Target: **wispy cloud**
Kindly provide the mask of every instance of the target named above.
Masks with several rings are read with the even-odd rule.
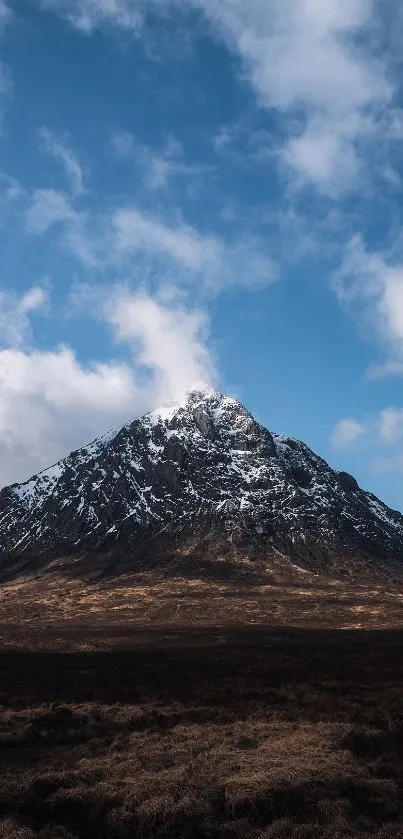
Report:
[[[145,215],[136,209],[117,209],[113,215],[113,223],[117,252],[126,253],[139,250],[147,250],[158,251],[168,256],[188,269],[198,271],[216,262],[219,258],[220,244],[216,237],[201,234],[189,225],[183,223],[173,227],[150,215]]]
[[[285,140],[278,150],[278,158],[296,180],[296,185],[311,184],[322,194],[338,199],[359,186],[362,178],[369,173],[369,146],[377,147],[393,136],[392,123],[394,86],[390,69],[379,56],[378,41],[380,23],[376,0],[325,0],[249,0],[247,4],[242,0],[169,0],[165,3],[152,0],[43,0],[43,4],[68,18],[74,25],[88,32],[101,25],[141,32],[146,15],[178,10],[198,10],[204,14],[216,36],[241,57],[245,74],[256,93],[260,105],[283,116],[288,127]],[[226,139],[223,135],[216,141],[223,145]],[[290,136],[290,119],[293,125]]]
[[[196,186],[196,181],[200,181],[207,173],[211,173],[213,167],[199,164],[190,164],[185,161],[183,146],[171,135],[160,148],[152,148],[140,142],[129,132],[116,132],[111,139],[111,148],[116,156],[136,167],[144,182],[146,187],[152,190],[165,190],[180,179],[188,188],[194,190]]]
[[[379,437],[382,443],[389,445],[393,445],[403,440],[403,409],[388,408],[380,411],[379,422]]]
[[[45,312],[49,301],[48,292],[44,287],[35,286],[19,295],[14,292],[7,289],[0,289],[0,346],[12,346],[17,347],[22,345],[32,338],[31,319],[31,315],[36,312]]]
[[[107,25],[134,32],[141,30],[143,20],[142,9],[147,1],[137,0],[40,0],[41,7],[52,9],[63,16],[84,33],[90,33],[95,29],[101,26]]]
[[[107,262],[128,265],[134,258],[148,258],[161,277],[170,276],[176,270],[176,285],[186,285],[190,288],[196,284],[199,292],[218,293],[232,286],[245,286],[251,289],[260,288],[277,279],[277,270],[272,258],[263,252],[259,243],[241,236],[235,243],[227,241],[217,235],[203,232],[181,220],[173,224],[135,208],[115,208],[108,219],[110,233],[105,258]]]
[[[81,195],[84,191],[84,180],[82,168],[76,156],[68,146],[65,141],[59,138],[47,128],[42,128],[39,132],[40,138],[46,151],[61,162],[74,195]]]
[[[359,146],[362,141],[379,140],[383,127],[383,110],[391,104],[393,89],[387,69],[371,48],[376,23],[374,3],[367,0],[289,0],[269,0],[265,3],[253,0],[246,5],[242,0],[224,0],[219,5],[210,0],[200,0],[200,5],[231,48],[237,50],[244,62],[244,66],[262,104],[296,120],[293,136],[288,138],[280,150],[280,158],[302,183],[311,183],[323,193],[337,198],[356,186],[364,164]]]
[[[331,437],[331,443],[334,448],[339,449],[343,449],[350,446],[364,434],[364,428],[362,424],[355,419],[351,418],[344,418],[338,422],[333,430]]]
[[[38,189],[34,191],[30,204],[26,212],[26,221],[29,232],[39,234],[43,234],[56,224],[62,222],[74,223],[78,217],[70,202],[69,197],[60,191],[50,188],[46,189]]]
[[[333,286],[339,298],[344,304],[355,307],[358,315],[365,319],[386,349],[388,355],[384,369],[384,373],[397,372],[403,368],[403,263],[385,253],[368,250],[361,236],[356,235],[348,243],[341,266],[335,274]],[[381,370],[378,366],[376,373],[380,376]]]
[[[11,177],[5,173],[0,171],[0,229],[8,224],[12,218],[16,217],[21,218],[21,214],[24,214],[27,204],[27,200],[29,203],[30,198],[26,191],[17,179]]]
[[[11,9],[5,1],[6,0],[0,0],[0,28],[10,22],[13,16]]]
[[[163,280],[176,271],[175,285],[186,285],[190,288],[197,282],[199,289],[209,293],[218,293],[231,286],[242,285],[257,289],[277,279],[277,266],[256,240],[241,236],[234,242],[228,241],[215,234],[200,231],[180,218],[173,223],[162,217],[154,216],[136,207],[115,207],[108,211],[96,213],[86,210],[76,210],[72,199],[64,193],[53,189],[39,189],[34,192],[25,216],[28,229],[31,233],[44,234],[57,224],[60,228],[59,241],[61,246],[68,249],[80,262],[88,267],[101,269],[110,266],[128,269],[133,268],[138,260],[146,261],[155,274],[155,278]]]
[[[333,430],[331,437],[331,445],[340,451],[344,449],[352,450],[357,449],[361,451],[368,460],[373,471],[378,472],[403,472],[403,408],[389,407],[367,417],[360,421],[352,418],[345,418],[338,422]]]

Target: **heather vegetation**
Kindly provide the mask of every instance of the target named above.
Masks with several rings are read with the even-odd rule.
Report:
[[[4,629],[0,666],[1,677],[0,750],[2,769],[0,784],[0,839],[141,839],[346,839],[350,837],[396,839],[403,834],[403,708],[401,690],[403,671],[403,634],[399,631],[288,630],[263,627],[151,630],[116,634],[116,629],[93,635],[86,627],[86,650],[81,652],[73,642],[84,635],[82,627],[70,628],[66,644],[60,644],[65,628],[52,628],[55,651],[48,634],[41,650],[14,646]]]

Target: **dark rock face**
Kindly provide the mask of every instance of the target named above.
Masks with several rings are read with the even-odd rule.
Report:
[[[336,472],[299,440],[276,435],[259,425],[240,403],[209,388],[194,389],[174,406],[151,413],[73,453],[64,460],[24,484],[9,486],[0,492],[0,552],[2,569],[18,561],[84,553],[96,563],[100,550],[124,558],[128,569],[138,556],[151,558],[157,551],[162,560],[169,555],[242,555],[250,557],[281,557],[285,563],[297,560],[309,568],[321,570],[331,563],[357,556],[396,568],[403,567],[403,516],[385,506],[374,496],[361,490],[354,478],[346,473]]]

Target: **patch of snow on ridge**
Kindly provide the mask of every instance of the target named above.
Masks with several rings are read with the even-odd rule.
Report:
[[[53,490],[63,471],[64,467],[63,461],[50,467],[28,481],[22,484],[16,485],[12,487],[14,493],[22,502],[26,502],[28,505],[33,502],[36,494],[44,492],[47,494]]]
[[[369,499],[369,503],[377,518],[390,525],[395,528],[400,529],[400,525],[394,519],[387,515],[386,511],[381,503],[373,499]]]
[[[42,471],[24,483],[12,485],[13,492],[25,506],[29,508],[34,504],[37,499],[43,500],[54,492],[58,482],[73,458],[76,457],[77,461],[77,466],[81,466],[92,459],[116,437],[118,430],[112,429],[101,437],[96,439],[88,445],[69,455],[61,461]]]
[[[219,401],[223,397],[214,387],[201,383],[195,383],[182,393],[180,397],[172,402],[158,408],[148,413],[144,418],[146,421],[157,422],[160,420],[168,424],[180,410],[188,408],[190,401],[193,406],[200,403],[205,403],[206,399]]]

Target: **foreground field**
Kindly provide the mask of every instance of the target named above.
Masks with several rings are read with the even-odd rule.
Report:
[[[46,629],[42,613],[29,636],[21,611],[21,633],[6,620],[1,629],[0,683],[0,838],[7,839],[225,839],[339,839],[373,837],[395,839],[403,836],[403,630],[288,629],[264,626],[144,629],[100,622],[58,623],[54,615]]]

